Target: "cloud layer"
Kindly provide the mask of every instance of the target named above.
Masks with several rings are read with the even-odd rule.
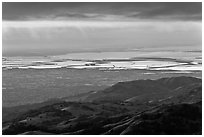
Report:
[[[131,3],[129,2],[125,3],[121,2],[110,3],[112,2],[104,3],[82,3],[84,2],[72,3],[69,2],[65,3],[31,3],[33,2],[25,3],[6,3],[4,2],[2,7],[3,11],[3,20],[14,20],[47,19],[103,19],[112,19],[113,17],[121,19],[139,19],[172,20],[189,20],[202,21],[202,2],[175,2],[177,3],[170,2],[166,2],[162,3],[156,2],[153,3],[149,2],[141,3],[143,2],[135,2]]]
[[[178,47],[197,47],[201,48],[202,42],[202,38],[201,7],[202,3],[3,3],[3,23],[2,27],[3,33],[3,55],[25,55],[25,53],[32,55],[39,55],[54,53],[63,53],[75,51],[80,51],[97,50],[102,51],[105,49],[112,49],[116,50],[121,49],[134,49],[140,47],[144,48],[153,47],[175,48]]]

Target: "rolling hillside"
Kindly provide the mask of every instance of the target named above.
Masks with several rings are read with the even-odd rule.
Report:
[[[78,102],[77,100],[77,96],[68,97],[51,103],[37,104],[38,105],[33,104],[33,108],[22,106],[18,106],[18,114],[16,111],[16,116],[12,118],[12,108],[3,109],[3,119],[8,119],[3,122],[3,134],[60,134],[79,135],[88,134],[92,135],[107,134],[107,135],[112,134],[116,135],[121,134],[135,134],[139,135],[150,134],[168,134],[166,135],[175,134],[201,134],[202,120],[202,83],[201,79],[190,77],[172,77],[170,78],[163,78],[156,80],[138,80],[134,81],[120,82],[104,90],[89,92],[85,94],[78,95]]]

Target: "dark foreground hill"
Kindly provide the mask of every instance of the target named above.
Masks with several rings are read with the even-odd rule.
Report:
[[[202,86],[201,79],[190,77],[174,77],[172,78],[164,78],[156,80],[140,80],[125,82],[121,82],[106,89],[101,91],[86,93],[88,94],[79,95],[80,102],[72,100],[77,100],[77,96],[73,97],[75,99],[67,98],[63,100],[58,100],[51,103],[37,104],[26,110],[26,106],[21,107],[17,107],[19,113],[12,117],[12,108],[3,109],[3,118],[8,119],[3,121],[3,134],[58,134],[81,135],[85,134],[88,135],[111,134],[115,135],[122,134],[135,134],[139,135],[150,134],[168,134],[166,135],[175,134],[202,134]]]

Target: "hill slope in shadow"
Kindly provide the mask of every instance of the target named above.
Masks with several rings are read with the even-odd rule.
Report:
[[[163,78],[156,80],[140,80],[124,82],[120,82],[104,90],[95,92],[95,91],[80,95],[80,101],[69,101],[70,97],[50,103],[44,103],[44,105],[36,104],[38,105],[26,110],[26,106],[18,107],[19,111],[19,114],[12,118],[12,108],[7,108],[6,112],[3,108],[3,113],[8,112],[2,116],[11,116],[3,124],[3,134],[22,134],[26,135],[31,134],[57,134],[80,135],[95,135],[104,134],[108,135],[129,134],[145,135],[147,134],[152,135],[163,134],[172,135],[180,134],[184,135],[193,134],[202,134],[202,83],[201,79],[190,77],[173,77],[171,78]],[[77,95],[73,98],[77,99]]]

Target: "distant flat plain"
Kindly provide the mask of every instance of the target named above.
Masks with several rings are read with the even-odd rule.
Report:
[[[202,74],[201,66],[202,68],[201,51],[141,51],[118,52],[105,52],[83,53],[76,53],[56,56],[14,57],[3,57],[2,88],[3,94],[3,105],[4,107],[21,105],[31,103],[43,102],[51,98],[58,98],[65,97],[91,91],[101,90],[118,82],[123,81],[127,81],[141,79],[155,79],[163,77],[184,76],[192,76],[201,78]]]
[[[202,73],[198,71],[191,73],[175,73],[172,71],[159,71],[137,70],[121,70],[107,71],[103,71],[96,69],[73,69],[61,68],[59,69],[43,69],[39,70],[33,69],[25,69],[27,70],[19,69],[3,70],[2,76],[3,78],[3,106],[14,106],[45,101],[51,98],[65,97],[68,96],[95,90],[100,90],[105,88],[120,81],[127,81],[139,79],[154,79],[163,77],[184,76],[190,76],[201,77]]]

